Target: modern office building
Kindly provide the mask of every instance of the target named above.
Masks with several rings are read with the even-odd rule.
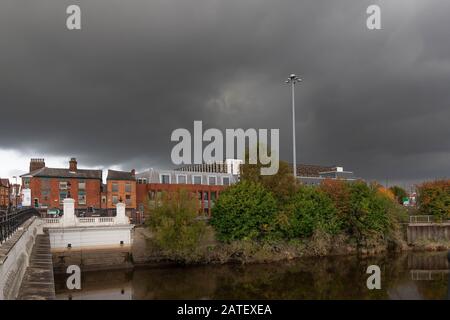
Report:
[[[327,179],[336,179],[348,181],[354,181],[358,179],[354,175],[353,171],[346,171],[340,166],[325,166],[313,165],[297,164],[297,179],[304,184],[309,185],[319,185],[323,181]]]

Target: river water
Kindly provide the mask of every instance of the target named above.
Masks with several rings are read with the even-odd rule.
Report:
[[[130,271],[120,270],[82,273],[82,289],[69,291],[66,287],[66,274],[55,275],[55,280],[57,299],[450,299],[449,285],[450,278],[446,252],[431,252],[421,253],[409,252],[397,255],[388,254],[369,258],[359,258],[355,256],[314,258],[306,258],[293,261],[265,264],[174,267],[158,267],[136,268]],[[378,265],[381,270],[381,290],[369,290],[366,285],[367,277],[366,270],[369,265]]]

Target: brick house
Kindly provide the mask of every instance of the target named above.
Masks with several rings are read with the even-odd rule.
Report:
[[[136,186],[135,171],[134,169],[129,172],[124,171],[108,170],[106,189],[107,208],[111,209],[115,208],[118,202],[122,202],[126,204],[127,211],[131,210],[136,209]]]
[[[9,179],[0,179],[0,209],[4,209],[3,210],[8,208],[10,204],[10,186]]]
[[[31,205],[42,210],[56,208],[61,209],[65,198],[72,197],[75,201],[75,209],[101,208],[102,170],[98,170],[78,169],[76,158],[71,158],[69,164],[69,168],[46,168],[44,159],[31,159],[30,164],[30,172],[21,176],[22,180],[22,188],[31,190]]]
[[[170,193],[182,189],[195,194],[199,201],[199,214],[203,216],[210,217],[212,208],[215,202],[219,197],[221,192],[228,186],[237,182],[239,177],[230,173],[209,171],[207,172],[196,171],[192,172],[183,170],[161,170],[151,169],[136,175],[137,183],[137,203],[139,212],[143,212],[144,214],[148,214],[148,205],[153,203],[165,192]]]

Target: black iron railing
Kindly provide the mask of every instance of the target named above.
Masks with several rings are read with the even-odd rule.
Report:
[[[7,240],[23,223],[38,212],[34,209],[24,209],[24,210],[8,212],[6,211],[0,211],[0,245]]]

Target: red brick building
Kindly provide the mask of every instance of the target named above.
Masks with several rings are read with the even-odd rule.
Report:
[[[137,184],[137,198],[138,208],[140,212],[148,213],[146,209],[149,203],[154,203],[164,192],[168,193],[177,191],[182,189],[197,195],[199,202],[199,214],[209,217],[211,216],[211,210],[214,205],[214,203],[218,198],[220,194],[227,186],[209,185],[190,185],[151,183],[149,184]]]
[[[126,204],[126,209],[136,209],[136,186],[135,171],[134,169],[129,172],[124,171],[108,170],[107,182],[106,186],[107,194],[107,208],[110,209],[115,208],[118,202],[122,202]]]
[[[137,185],[136,197],[137,199],[137,208],[139,212],[149,213],[149,205],[153,206],[159,197],[165,192],[169,193],[183,189],[195,195],[199,201],[199,213],[204,216],[211,217],[211,210],[219,197],[221,192],[230,185],[236,183],[237,179],[234,175],[228,173],[218,172],[193,172],[170,170],[161,170],[151,169],[136,175]]]
[[[10,204],[10,186],[9,179],[0,179],[0,209],[4,209],[3,210],[8,208]]]
[[[101,208],[102,174],[102,170],[96,170],[78,169],[76,158],[72,158],[69,162],[69,168],[49,168],[45,166],[44,159],[31,159],[30,164],[30,172],[21,176],[22,180],[22,187],[31,190],[31,196],[32,206],[42,209],[62,208],[64,198],[72,197],[75,201],[75,209]]]

